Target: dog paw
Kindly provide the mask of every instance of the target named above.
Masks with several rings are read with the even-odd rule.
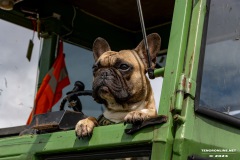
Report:
[[[124,121],[126,123],[130,123],[134,124],[136,123],[140,123],[145,120],[149,118],[148,114],[140,111],[133,111],[131,112],[130,112],[125,116]]]
[[[98,126],[97,125],[97,120],[93,117],[88,117],[88,118],[81,120],[76,124],[75,129],[76,136],[79,138],[82,138],[87,136],[91,136],[93,132],[94,127]]]

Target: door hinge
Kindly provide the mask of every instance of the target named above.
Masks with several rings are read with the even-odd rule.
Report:
[[[175,107],[174,107],[176,111],[180,111],[182,110],[182,106],[184,98],[186,98],[188,96],[193,99],[195,98],[196,86],[196,82],[193,80],[189,78],[184,74],[183,73],[180,77],[179,82],[177,88],[175,98],[176,96],[175,103]]]

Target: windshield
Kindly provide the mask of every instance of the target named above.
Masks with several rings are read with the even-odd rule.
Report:
[[[92,51],[67,43],[64,43],[64,50],[66,67],[68,72],[68,76],[70,80],[70,85],[69,85],[63,89],[62,94],[63,92],[62,97],[58,102],[53,108],[52,111],[58,111],[62,100],[66,95],[67,92],[71,91],[74,87],[74,83],[77,81],[81,81],[84,85],[85,86],[84,90],[92,90],[92,82],[93,78],[92,71],[92,67],[94,63],[93,54],[92,56]],[[85,115],[97,117],[101,114],[102,114],[104,108],[102,104],[98,104],[93,100],[92,96],[79,96],[82,106],[82,110]],[[73,108],[68,107],[68,101],[65,105],[64,109],[67,110],[73,110]]]
[[[34,39],[34,44],[32,56],[30,62],[26,57],[29,41],[33,36],[33,31],[27,29],[7,22],[0,19],[0,36],[1,34],[0,43],[1,50],[0,67],[0,128],[10,127],[14,126],[25,125],[28,116],[32,109],[35,92],[36,81],[37,75],[37,69],[39,54],[40,41],[36,36]]]
[[[58,111],[62,100],[66,95],[66,93],[70,91],[74,88],[74,84],[76,81],[80,81],[84,84],[85,88],[85,90],[92,90],[92,84],[93,78],[92,67],[94,63],[94,60],[92,51],[67,43],[64,43],[64,48],[65,60],[69,78],[70,78],[70,85],[69,85],[63,89],[62,96],[61,100],[53,107],[52,111]],[[85,115],[91,116],[98,117],[103,113],[104,109],[104,105],[96,102],[94,100],[91,96],[79,96],[82,106],[82,110]],[[160,99],[161,90],[162,82],[162,78],[157,78],[155,79],[150,81],[153,88],[155,100],[157,105],[156,106],[158,110],[158,106]],[[73,108],[69,107],[68,106],[68,101],[65,105],[64,109],[67,110],[73,110]],[[159,63],[159,65],[165,65],[164,61],[163,63]],[[160,61],[160,58],[158,58],[158,61]]]

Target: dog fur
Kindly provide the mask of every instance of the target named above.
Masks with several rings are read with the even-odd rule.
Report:
[[[142,40],[134,50],[122,50],[118,52],[114,51],[111,51],[110,47],[107,41],[102,38],[97,38],[93,45],[93,50],[95,62],[93,69],[93,73],[94,77],[93,82],[93,97],[96,102],[104,104],[105,108],[103,115],[104,117],[114,123],[119,123],[123,122],[130,123],[136,123],[157,116],[155,102],[152,88],[146,74],[148,66],[148,59],[144,43]],[[84,137],[92,134],[94,127],[98,126],[98,123],[96,119],[92,117],[87,118],[79,121],[76,126],[75,130],[78,137]],[[148,43],[151,61],[151,67],[154,68],[156,61],[156,56],[160,49],[161,38],[156,32],[147,36]]]

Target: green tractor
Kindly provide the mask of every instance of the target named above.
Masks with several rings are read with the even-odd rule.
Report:
[[[240,154],[240,97],[240,77],[240,15],[240,2],[236,0],[155,0],[141,1],[142,13],[147,34],[158,33],[162,40],[154,73],[155,79],[151,80],[155,95],[158,114],[168,117],[165,123],[150,125],[142,128],[131,134],[124,132],[134,127],[130,124],[124,125],[124,123],[95,127],[92,136],[79,139],[75,136],[74,128],[78,120],[88,116],[98,117],[103,111],[103,106],[95,102],[91,96],[92,66],[94,62],[92,52],[92,44],[97,37],[102,37],[110,43],[112,50],[133,49],[143,38],[137,2],[133,0],[124,1],[118,0],[50,0],[0,0],[0,22],[1,39],[16,41],[18,35],[5,32],[1,24],[10,22],[28,31],[31,36],[21,35],[17,41],[27,40],[24,56],[12,43],[7,48],[14,49],[14,55],[7,54],[6,46],[1,41],[0,78],[0,160],[78,160],[130,159],[173,160],[240,160]],[[51,68],[57,56],[59,41],[63,41],[66,65],[71,85],[63,89],[63,97],[45,114],[35,115],[31,123],[26,125],[28,117],[33,108],[24,107],[25,100],[21,103],[14,101],[20,97],[24,97],[34,103],[34,96],[26,98],[29,94],[39,90],[44,78]],[[63,107],[69,100],[69,91],[73,88],[76,81],[81,83],[84,87],[74,99],[79,100],[83,115],[78,109]],[[33,63],[34,73],[26,66],[21,73],[15,66],[15,70],[10,70],[19,62],[23,62],[20,57]],[[11,90],[11,95],[5,96],[6,90],[10,90],[11,84],[16,84],[15,90]],[[24,82],[32,87],[25,87],[20,93],[16,92]],[[28,72],[38,76],[33,80],[28,79]],[[17,110],[15,106],[21,106],[24,114]],[[12,125],[11,120],[16,120],[20,122]],[[5,60],[10,59],[17,59],[14,63]],[[38,57],[35,48],[41,51]],[[9,73],[15,73],[10,78]],[[33,32],[36,37],[31,37]]]

